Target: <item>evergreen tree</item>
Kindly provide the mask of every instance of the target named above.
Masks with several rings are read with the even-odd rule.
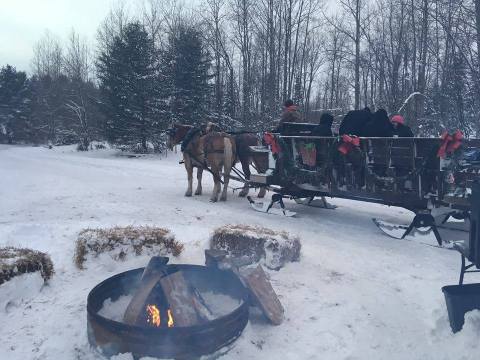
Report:
[[[190,25],[184,24],[180,24],[170,33],[167,46],[162,57],[162,69],[163,79],[162,83],[165,97],[168,97],[170,106],[171,118],[173,122],[180,122],[188,124],[199,124],[205,122],[210,107],[210,103],[213,95],[213,88],[209,82],[212,77],[208,74],[211,64],[211,60],[205,48],[200,31],[196,28]]]
[[[32,101],[31,105],[32,113],[28,126],[28,131],[30,135],[29,141],[36,143],[42,143],[46,141],[56,145],[71,144],[76,142],[75,138],[69,134],[68,126],[65,122],[65,117],[67,113],[66,104],[69,85],[69,79],[64,75],[60,74],[54,78],[49,75],[35,76],[30,79],[30,89]]]
[[[28,82],[26,72],[17,72],[15,68],[9,65],[0,69],[0,141],[2,138],[9,143],[13,143],[14,141],[25,140],[26,136],[25,129],[28,120],[29,112]]]
[[[159,126],[158,118],[161,107],[158,89],[158,75],[155,49],[151,38],[140,23],[136,22],[127,25],[121,35],[116,36],[111,44],[100,56],[97,63],[98,76],[101,82],[101,89],[103,100],[103,109],[107,119],[106,130],[109,141],[119,144],[140,145],[143,152],[148,150],[148,141],[153,140]]]

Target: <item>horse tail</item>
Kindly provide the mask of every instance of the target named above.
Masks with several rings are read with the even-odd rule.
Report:
[[[230,137],[225,137],[224,140],[224,160],[225,174],[228,174],[233,166],[235,161],[236,154],[235,153],[235,144],[232,138]]]

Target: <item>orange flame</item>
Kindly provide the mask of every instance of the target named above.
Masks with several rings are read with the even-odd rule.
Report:
[[[147,308],[146,306],[148,316],[147,318],[147,322],[157,327],[159,327],[161,322],[160,313],[159,309],[154,305],[147,305]]]
[[[167,323],[169,328],[173,327],[174,326],[174,322],[172,313],[170,309],[168,309],[167,312],[168,317],[168,321]]]

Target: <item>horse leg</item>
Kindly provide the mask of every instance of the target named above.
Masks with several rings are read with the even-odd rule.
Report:
[[[211,198],[210,199],[211,202],[217,202],[220,191],[221,186],[220,179],[220,172],[219,168],[215,165],[212,164],[211,169],[214,180],[214,186]]]
[[[226,201],[227,199],[227,195],[229,180],[229,178],[231,167],[229,168],[225,167],[224,170],[224,184],[222,194],[220,200],[222,201]]]
[[[188,182],[188,186],[185,196],[189,197],[192,196],[192,192],[193,172],[193,168],[191,159],[188,156],[184,156],[184,163],[187,173]]]
[[[245,176],[246,181],[250,180],[250,174],[251,176],[250,169],[250,165],[249,167],[250,159],[247,157],[241,157],[240,160],[243,172]],[[249,186],[248,182],[246,182],[243,187],[240,193],[239,192],[239,197],[244,197],[248,195],[249,191]]]
[[[197,188],[195,192],[195,195],[201,195],[202,193],[202,183],[201,185],[202,180],[203,168],[199,167],[197,169]]]
[[[267,191],[266,187],[261,187],[257,196],[259,198],[264,198],[266,194],[266,190]]]
[[[233,150],[234,144],[229,140],[231,139],[224,139],[225,148],[224,151],[224,183],[223,190],[220,201],[226,201],[227,199],[227,194],[230,175],[230,173],[235,161],[235,156],[233,152]]]

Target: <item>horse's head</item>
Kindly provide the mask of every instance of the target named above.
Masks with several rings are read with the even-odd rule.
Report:
[[[173,127],[166,130],[167,138],[167,147],[171,150],[173,150],[174,146],[175,146],[181,143],[184,139],[189,130],[193,128],[191,125],[174,124]]]

